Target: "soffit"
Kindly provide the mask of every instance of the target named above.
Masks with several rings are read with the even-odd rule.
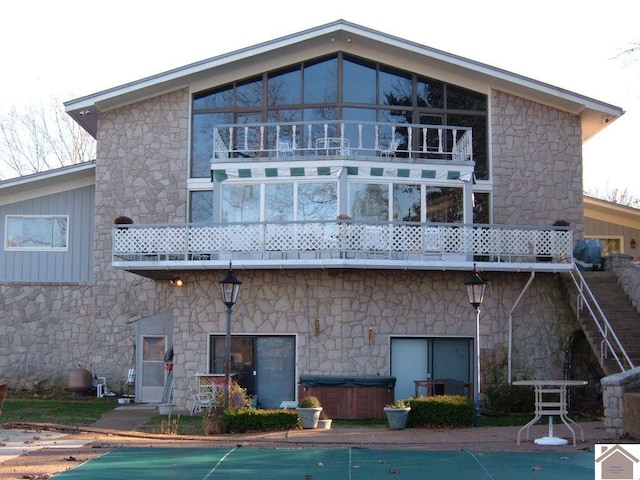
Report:
[[[263,71],[338,51],[343,51],[395,66],[486,93],[493,88],[575,114],[582,116],[583,142],[607,126],[624,113],[621,108],[507,71],[340,20],[336,22],[201,61],[64,103],[67,112],[94,137],[97,131],[97,113],[187,87],[194,91],[214,85],[219,85]]]
[[[631,228],[640,229],[640,209],[626,206],[607,201],[584,196],[584,217],[593,219],[624,226]]]

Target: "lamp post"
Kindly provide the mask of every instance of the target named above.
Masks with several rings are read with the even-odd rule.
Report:
[[[479,396],[480,388],[480,380],[481,376],[480,369],[480,308],[483,302],[487,282],[481,278],[477,269],[474,264],[474,271],[472,275],[464,284],[466,286],[469,302],[474,309],[476,314],[475,337],[475,365],[474,396],[474,400],[476,411],[476,422],[478,427],[480,416]]]
[[[236,303],[241,283],[235,276],[230,261],[229,269],[225,278],[219,281],[221,296],[223,302],[227,308],[227,320],[225,344],[225,375],[224,408],[225,410],[229,408],[230,402],[231,346],[231,324],[232,306]]]

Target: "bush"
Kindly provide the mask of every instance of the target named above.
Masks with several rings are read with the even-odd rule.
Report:
[[[313,396],[307,396],[309,397],[304,397],[298,404],[298,408],[319,408],[321,407],[321,403],[317,397]]]
[[[533,387],[528,387],[502,384],[500,385],[487,387],[484,392],[486,396],[488,409],[498,414],[529,413],[534,411],[534,401]]]
[[[473,400],[463,396],[445,395],[416,398],[410,401],[411,410],[409,414],[407,425],[409,427],[437,427],[444,426],[451,427],[474,426],[476,418],[475,406]]]
[[[266,409],[242,408],[235,410],[228,410],[223,413],[223,421],[230,433],[240,433],[285,430],[299,428],[298,414],[294,411],[283,409],[272,410]]]

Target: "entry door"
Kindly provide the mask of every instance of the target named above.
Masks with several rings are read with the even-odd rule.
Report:
[[[395,394],[394,396],[395,400],[413,397],[415,392],[414,380],[426,380],[428,377],[428,344],[427,339],[421,338],[391,338],[391,375],[396,377]]]
[[[140,401],[143,403],[161,403],[165,385],[165,378],[164,357],[166,350],[167,340],[167,336],[141,336],[142,347],[141,360],[141,375],[137,376],[141,383],[139,391],[141,396]]]

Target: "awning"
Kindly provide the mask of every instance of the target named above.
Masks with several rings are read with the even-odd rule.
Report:
[[[424,166],[406,167],[348,166],[315,166],[293,167],[261,167],[212,169],[212,176],[217,182],[256,180],[264,180],[278,178],[309,177],[307,178],[320,177],[338,178],[345,167],[348,176],[356,176],[364,178],[388,178],[402,180],[410,179],[417,180],[434,180],[445,181],[457,180],[465,182],[473,181],[473,167],[461,170],[458,166],[450,169],[445,165],[440,165],[428,168]]]

